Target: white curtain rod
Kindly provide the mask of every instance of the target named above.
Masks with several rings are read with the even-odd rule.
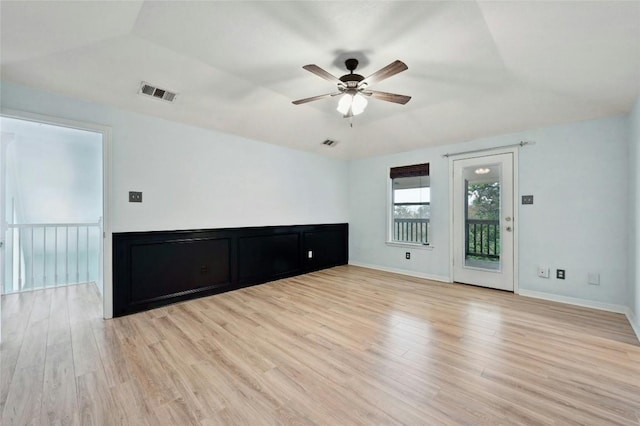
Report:
[[[521,147],[531,144],[535,144],[535,142],[525,141],[521,141],[521,142],[513,144],[495,147],[479,149],[466,151],[453,153],[447,153],[442,155],[442,157],[449,158],[447,157],[465,154],[477,153],[480,152],[489,151],[518,146]]]

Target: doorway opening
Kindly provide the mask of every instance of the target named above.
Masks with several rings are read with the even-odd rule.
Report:
[[[106,309],[110,293],[109,285],[105,286],[105,246],[106,178],[105,157],[108,140],[108,129],[23,113],[8,114],[3,111],[0,120],[2,132],[0,163],[0,243],[0,294],[9,294],[81,284],[93,286],[102,299]],[[109,317],[111,312],[104,308],[102,316]]]

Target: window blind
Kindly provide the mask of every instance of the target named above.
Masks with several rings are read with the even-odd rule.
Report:
[[[392,179],[410,177],[429,176],[429,163],[424,163],[422,164],[418,164],[406,166],[398,167],[394,167],[390,169],[390,178]]]

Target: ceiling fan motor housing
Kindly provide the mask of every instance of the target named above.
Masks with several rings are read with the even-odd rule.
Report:
[[[347,74],[340,77],[340,80],[346,84],[347,88],[356,88],[359,82],[365,79],[364,78],[363,76],[358,74]]]
[[[353,72],[357,67],[359,63],[360,62],[356,59],[352,58],[345,60],[345,67],[351,72]]]
[[[346,88],[356,88],[360,81],[364,80],[364,76],[357,74],[356,75],[353,71],[357,68],[359,61],[356,59],[351,58],[346,60],[345,63],[346,68],[350,71],[350,74],[346,74],[340,77],[339,79],[346,84]]]

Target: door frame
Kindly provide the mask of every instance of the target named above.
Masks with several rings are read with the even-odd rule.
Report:
[[[7,148],[9,141],[5,141],[0,130],[0,294],[5,285],[6,266],[5,261],[6,240],[7,224],[4,216],[6,213],[6,187],[5,183],[7,174],[5,165]],[[2,316],[1,307],[2,304],[0,300],[0,342],[2,342],[2,329],[1,320]]]
[[[519,147],[512,147],[510,148],[505,148],[487,149],[472,153],[464,154],[452,155],[448,157],[449,161],[449,244],[450,248],[449,259],[449,282],[454,283],[454,248],[455,243],[454,238],[454,167],[453,161],[459,160],[483,157],[489,157],[494,155],[511,153],[513,156],[513,248],[513,294],[519,294],[519,208],[519,199]]]
[[[103,300],[103,318],[108,319],[113,317],[113,294],[112,271],[112,242],[111,219],[111,166],[112,162],[111,153],[111,127],[99,124],[79,121],[24,111],[1,108],[0,115],[5,117],[75,129],[89,131],[102,134],[102,159],[103,225],[102,264]]]

